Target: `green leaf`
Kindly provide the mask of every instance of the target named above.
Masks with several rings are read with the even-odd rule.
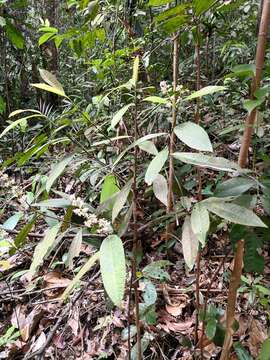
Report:
[[[46,207],[59,208],[63,208],[67,207],[71,205],[71,201],[69,199],[61,198],[56,198],[54,199],[50,199],[42,201],[41,202],[32,204],[32,206],[41,207]]]
[[[196,16],[200,16],[203,13],[210,9],[212,5],[216,3],[216,0],[193,0],[193,5],[195,12]]]
[[[171,17],[175,17],[176,15],[185,14],[185,10],[187,9],[188,5],[189,4],[180,4],[176,6],[167,10],[166,10],[157,16],[155,17],[155,21],[158,22],[160,22]]]
[[[197,150],[202,151],[206,151],[213,152],[213,150],[211,142],[206,131],[200,126],[192,122],[186,122],[184,123],[179,125],[175,127],[174,131],[177,137],[184,143],[190,147]]]
[[[1,226],[4,230],[14,230],[16,226],[20,220],[23,216],[23,212],[16,212],[16,213],[7,219]]]
[[[159,6],[167,4],[172,2],[174,0],[149,0],[149,6]]]
[[[147,265],[142,271],[144,277],[149,278],[155,279],[163,281],[166,280],[170,280],[170,276],[169,276],[168,272],[163,269],[165,267],[171,265],[171,263],[167,260],[157,260],[159,261],[155,261]]]
[[[52,73],[48,71],[43,69],[39,69],[39,72],[42,79],[49,85],[54,88],[60,90],[58,91],[64,94],[64,90],[61,84],[57,79]]]
[[[256,70],[256,66],[253,64],[240,64],[242,65],[238,65],[233,68],[232,71],[234,75],[242,77],[251,76],[251,77],[255,76]]]
[[[110,174],[106,176],[103,183],[100,196],[100,203],[102,203],[108,200],[116,193],[119,192],[119,187],[117,179],[113,174]]]
[[[256,183],[252,179],[240,177],[236,177],[234,178],[233,178],[218,184],[214,193],[215,198],[216,197],[221,197],[238,196],[245,192],[256,185]]]
[[[132,149],[136,146],[139,146],[146,141],[160,136],[167,135],[167,133],[158,133],[154,134],[150,134],[146,135],[141,138],[137,140],[129,146],[118,156],[113,165],[114,168],[128,151]]]
[[[73,157],[73,155],[63,159],[63,160],[55,165],[54,166],[51,171],[48,177],[46,184],[46,190],[49,194],[49,192],[52,186],[57,179],[63,172],[68,164],[72,161]]]
[[[154,194],[158,200],[162,202],[165,206],[167,206],[168,200],[168,187],[166,178],[163,175],[159,174],[158,174],[154,180],[153,183],[153,190]]]
[[[82,241],[82,229],[79,229],[79,230],[75,235],[71,243],[68,253],[67,260],[68,267],[71,271],[73,268],[73,259],[79,255],[81,247]]]
[[[158,151],[155,145],[152,141],[146,141],[139,145],[139,147],[140,149],[148,153],[153,155],[157,155],[158,153]]]
[[[100,254],[100,252],[98,251],[92,256],[88,260],[82,267],[65,290],[60,299],[65,301],[69,294],[77,284],[80,280],[94,265],[99,258]]]
[[[207,86],[195,92],[183,99],[185,101],[186,101],[202,97],[208,95],[218,92],[226,90],[227,88],[223,86]]]
[[[257,360],[270,360],[270,338],[268,339],[263,342],[261,351],[259,357],[258,356]]]
[[[9,118],[10,118],[24,112],[31,112],[36,113],[42,116],[42,113],[40,111],[31,109],[19,109],[17,110],[16,110],[12,112],[9,114]]]
[[[211,340],[215,337],[217,325],[217,320],[215,318],[211,318],[207,323],[205,332],[208,339]]]
[[[113,117],[111,123],[111,128],[114,129],[115,129],[115,128],[122,119],[124,115],[130,107],[134,106],[134,103],[130,103],[132,104],[129,104],[125,106],[116,113]]]
[[[38,42],[38,46],[40,46],[47,42],[47,41],[52,40],[55,36],[55,34],[51,32],[47,32],[49,33],[45,33],[39,38]]]
[[[144,286],[143,291],[143,299],[146,305],[154,305],[157,299],[157,293],[155,285],[150,281],[148,280],[144,280],[143,283]]]
[[[238,172],[244,171],[244,170],[240,168],[237,164],[224,158],[211,156],[198,153],[178,152],[173,154],[172,154],[175,158],[183,162],[188,164],[192,164],[197,166],[209,168],[216,170],[219,170],[231,172],[240,171]]]
[[[21,247],[24,243],[26,239],[27,236],[33,227],[36,221],[37,217],[34,217],[30,222],[25,225],[24,226],[17,235],[15,239],[14,244],[15,245],[17,249]]]
[[[246,272],[248,272],[263,273],[265,264],[264,257],[260,254],[258,252],[258,248],[261,248],[262,246],[259,239],[256,235],[255,233],[247,233],[245,237],[245,241],[244,260],[244,268]]]
[[[56,94],[60,96],[64,97],[68,98],[67,97],[64,92],[59,90],[58,88],[54,87],[51,86],[44,83],[34,83],[34,84],[32,83],[31,85],[39,89],[43,90]]]
[[[152,102],[152,103],[161,104],[168,104],[169,102],[169,100],[167,99],[156,96],[150,96],[145,98],[144,97],[143,101]]]
[[[179,30],[182,26],[187,24],[190,18],[186,15],[178,15],[163,22],[160,26],[162,29],[163,30],[169,34],[170,34]]]
[[[235,342],[233,346],[239,360],[253,360],[253,358],[245,348],[238,342]]]
[[[21,32],[8,20],[6,20],[6,27],[5,25],[6,33],[8,38],[14,46],[18,49],[23,49],[25,44],[25,41],[23,36]]]
[[[32,278],[35,274],[40,265],[43,263],[44,259],[48,256],[52,249],[55,241],[55,239],[60,228],[61,224],[58,224],[50,228],[45,231],[45,235],[42,241],[40,241],[38,245],[36,247],[33,255],[33,259],[30,268],[28,272],[28,278]]]
[[[0,135],[0,139],[1,138],[7,133],[11,130],[15,128],[17,126],[25,123],[25,121],[32,118],[39,117],[46,118],[46,116],[44,115],[36,114],[38,115],[33,114],[35,115],[30,115],[25,117],[12,122],[9,126],[8,125]]]
[[[112,221],[113,223],[124,206],[126,202],[131,189],[132,183],[132,181],[129,181],[117,195],[113,206],[112,213]]]
[[[191,215],[191,225],[193,233],[196,235],[199,241],[202,245],[204,248],[208,230],[209,230],[210,225],[209,214],[207,210],[202,206],[200,204],[196,204],[193,209]]]
[[[109,235],[102,243],[100,249],[100,265],[102,278],[105,289],[108,295],[112,301],[116,306],[121,306],[124,295],[126,276],[126,272],[125,257],[123,245],[121,239],[116,235]]]
[[[210,198],[200,203],[207,208],[207,210],[215,214],[224,219],[234,223],[248,226],[263,227],[267,227],[261,220],[257,215],[250,210],[238,205],[229,203],[217,198]]]
[[[0,97],[0,114],[4,114],[4,113],[6,110],[6,103],[3,97],[1,95]]]
[[[249,114],[256,108],[261,105],[264,101],[264,99],[259,99],[261,100],[246,100],[243,102],[243,106],[245,110],[247,110]]]
[[[149,185],[151,185],[163,167],[168,157],[168,155],[169,153],[167,148],[164,149],[156,155],[150,163],[147,169],[145,176],[145,182]]]
[[[197,236],[194,233],[191,226],[190,216],[186,216],[184,222],[182,229],[182,246],[184,258],[186,265],[191,271],[195,263],[198,252],[199,244]]]

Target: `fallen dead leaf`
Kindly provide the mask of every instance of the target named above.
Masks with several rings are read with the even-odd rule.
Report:
[[[44,332],[41,332],[41,333],[31,348],[31,352],[33,352],[37,351],[45,344],[46,340],[46,336]]]
[[[70,284],[71,280],[67,278],[62,277],[60,273],[55,271],[53,271],[48,273],[43,277],[43,278],[45,282],[45,287],[51,287],[55,286],[60,287],[66,287]]]
[[[261,345],[267,338],[267,332],[266,328],[262,325],[260,321],[256,319],[253,319],[250,326],[250,335],[248,340],[247,341],[251,355],[255,358],[259,355],[259,350],[260,352]]]
[[[167,312],[175,317],[180,316],[182,313],[182,311],[185,306],[185,304],[173,305],[169,305],[167,303],[165,307]]]

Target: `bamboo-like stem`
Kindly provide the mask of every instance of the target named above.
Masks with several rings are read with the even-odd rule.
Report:
[[[243,239],[238,242],[236,251],[234,259],[234,267],[231,276],[229,288],[228,299],[226,314],[226,331],[225,338],[221,355],[220,360],[228,360],[230,351],[232,344],[233,328],[235,312],[235,308],[237,297],[237,291],[240,284],[242,270],[244,251],[244,241]]]
[[[256,73],[253,79],[251,89],[251,99],[254,99],[254,94],[256,90],[260,85],[263,67],[264,66],[265,54],[267,42],[267,38],[268,30],[270,23],[270,0],[264,0],[260,24],[258,38],[256,54]],[[247,163],[249,147],[250,147],[253,131],[254,124],[256,119],[257,109],[255,108],[246,118],[244,134],[242,139],[240,151],[238,161],[240,167],[245,167]]]
[[[174,147],[175,139],[174,129],[176,125],[177,113],[177,109],[176,105],[177,101],[177,97],[176,93],[178,80],[178,49],[179,45],[178,34],[175,34],[173,40],[173,89],[174,95],[173,93],[172,110],[172,120],[170,137],[169,142],[169,165],[168,188],[167,211],[168,215],[173,209],[173,189],[174,167],[174,163],[172,155],[174,151]],[[170,237],[171,226],[168,222],[166,230],[166,240],[168,241]]]

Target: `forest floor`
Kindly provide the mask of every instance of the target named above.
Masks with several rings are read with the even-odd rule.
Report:
[[[61,266],[61,259],[66,250],[64,246],[47,260],[40,269],[38,277],[29,285],[20,271],[28,268],[31,262],[34,246],[41,238],[33,233],[24,247],[9,259],[10,266],[8,270],[1,269],[0,292],[1,314],[0,322],[1,344],[0,359],[29,359],[33,358],[56,359],[128,359],[129,349],[135,345],[134,317],[132,304],[128,302],[128,294],[126,294],[122,309],[114,308],[105,296],[98,267],[94,268],[84,277],[80,287],[76,288],[68,303],[57,300],[75,274]],[[195,296],[197,270],[186,272],[180,243],[176,242],[165,257],[172,263],[168,268],[169,281],[163,282],[156,280],[157,297],[153,325],[144,325],[142,332],[144,334],[143,341],[147,348],[144,354],[146,359],[171,359],[169,360],[200,358],[202,350],[205,359],[219,359],[221,348],[202,336],[202,327],[200,321],[198,328],[199,345],[195,348],[196,311]],[[224,229],[209,240],[208,245],[203,251],[200,265],[203,270],[199,275],[200,295],[200,303],[207,301],[218,309],[225,309],[228,290],[228,275],[233,266],[233,255],[229,252],[230,247],[227,233]],[[267,324],[269,320],[269,304],[258,301],[258,297],[254,297],[254,289],[252,285],[256,279],[249,277],[250,286],[241,286],[236,311],[238,323],[238,329],[234,337],[234,341],[239,341],[250,353],[254,359],[258,356],[261,344],[267,337]],[[143,266],[166,258],[157,250],[165,241],[159,236],[152,235],[143,263]],[[91,245],[83,243],[76,266],[81,266],[94,250]],[[265,265],[264,279],[269,279],[270,269],[270,258],[265,253]],[[225,318],[221,310],[219,321],[221,325]],[[143,234],[141,240],[145,244],[148,234]],[[128,324],[132,324],[130,330],[130,342],[128,338]],[[34,230],[38,235],[42,232],[42,228]],[[231,359],[241,358],[233,355]],[[218,241],[214,238],[218,236]]]

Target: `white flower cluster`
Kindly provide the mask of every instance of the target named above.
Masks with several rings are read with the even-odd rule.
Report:
[[[85,204],[83,200],[79,197],[75,198],[75,194],[70,195],[71,204],[76,208],[73,211],[75,214],[85,219],[84,224],[86,226],[90,228],[93,227],[97,227],[97,228],[96,232],[99,234],[103,234],[108,235],[114,232],[110,222],[107,220],[103,218],[98,218],[96,215],[89,212],[89,208],[85,206]]]

